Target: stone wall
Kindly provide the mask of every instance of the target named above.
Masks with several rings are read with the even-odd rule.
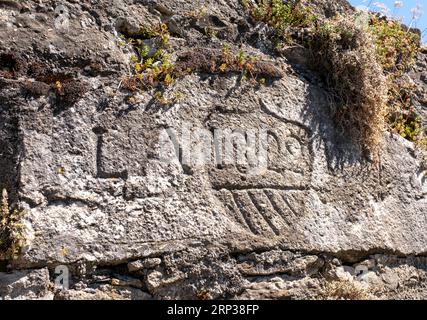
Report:
[[[64,1],[62,8],[54,1],[7,3],[0,5],[0,38],[3,44],[0,85],[0,187],[9,188],[17,204],[26,212],[24,220],[26,244],[20,257],[9,262],[8,269],[13,275],[0,274],[0,290],[2,297],[77,299],[218,298],[297,298],[334,297],[335,285],[349,285],[363,297],[425,297],[425,280],[427,241],[427,184],[422,154],[414,145],[393,134],[386,134],[379,166],[369,163],[333,124],[328,91],[313,73],[285,58],[271,54],[267,28],[252,21],[238,1]],[[192,73],[177,81],[163,93],[182,97],[172,106],[158,105],[151,91],[128,92],[122,88],[122,78],[131,73],[131,47],[122,44],[118,33],[135,29],[140,24],[154,24],[160,22],[167,24],[171,33],[172,60],[196,48],[221,49],[227,42],[234,53],[241,50],[280,70],[280,78],[265,78],[265,85],[254,84],[235,73]],[[65,266],[70,278],[70,291],[53,290],[57,266]],[[58,80],[65,88],[60,100],[52,94]],[[39,289],[20,292],[21,283],[29,281]],[[410,292],[391,293],[398,286],[412,288]],[[418,72],[420,79],[425,69],[420,61]]]

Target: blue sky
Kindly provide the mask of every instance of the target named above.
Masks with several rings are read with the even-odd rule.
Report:
[[[402,18],[406,25],[410,25],[412,21],[413,26],[417,27],[423,31],[423,42],[426,43],[427,41],[427,2],[424,0],[403,0],[399,1],[391,0],[348,0],[354,7],[361,6],[369,7],[371,11],[382,11],[380,3],[386,5],[389,10],[389,14],[399,18]],[[418,20],[414,21],[411,20],[413,16],[411,9],[416,8],[418,4],[421,8]],[[395,2],[401,2],[402,6],[401,8],[395,8]]]

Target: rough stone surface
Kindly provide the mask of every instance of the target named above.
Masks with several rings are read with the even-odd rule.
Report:
[[[423,126],[427,126],[427,76],[425,71],[427,68],[427,51],[425,50],[418,54],[416,63],[412,70],[410,75],[413,82],[416,87],[417,92],[417,96],[415,100],[415,104],[417,112],[420,116]]]
[[[426,298],[427,236],[427,182],[422,154],[414,145],[393,134],[386,135],[379,168],[369,163],[332,124],[328,94],[316,77],[288,59],[269,54],[268,30],[250,19],[239,1],[154,1],[113,0],[107,1],[62,1],[67,11],[60,14],[55,1],[20,1],[19,8],[6,4],[0,8],[0,38],[2,42],[0,73],[0,188],[9,188],[12,199],[27,211],[24,220],[28,243],[19,259],[9,262],[9,270],[49,268],[64,265],[70,269],[71,289],[65,291],[51,290],[57,299],[194,299],[235,298],[298,299],[323,297],[327,281],[360,282],[360,288],[380,298]],[[234,52],[241,50],[273,64],[283,77],[268,79],[263,87],[243,82],[239,74],[192,73],[176,81],[164,94],[180,93],[182,99],[170,107],[156,105],[152,92],[129,93],[121,87],[122,78],[131,72],[131,48],[120,45],[119,32],[136,35],[140,24],[166,23],[171,31],[172,60],[195,48],[221,49],[228,42]],[[269,145],[249,148],[246,154],[267,152],[267,161],[263,165],[232,163],[221,165],[195,157],[202,141],[213,142],[215,129],[237,133],[253,133],[259,141],[264,132]],[[44,277],[30,277],[35,271],[16,271],[11,275],[0,274],[0,291],[3,298],[40,298],[46,296],[47,283],[56,277],[42,269]],[[67,94],[59,101],[54,101],[48,92],[53,79],[61,79]],[[332,7],[317,6],[325,14],[353,10],[344,1]],[[177,149],[193,158],[184,163],[174,157]],[[168,138],[168,128],[177,132],[179,149]],[[215,36],[202,32],[207,29],[214,30]],[[65,14],[69,23],[60,23]],[[204,7],[206,14],[196,14]],[[425,63],[418,72],[425,73]]]
[[[25,271],[19,271],[12,273],[0,273],[0,295],[1,299],[8,300],[36,299],[39,300],[49,300],[53,299],[54,295],[52,292],[52,287],[50,282],[49,273],[47,268],[42,268],[44,269]]]

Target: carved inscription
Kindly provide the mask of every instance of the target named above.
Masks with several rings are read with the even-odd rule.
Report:
[[[254,116],[246,115],[224,115],[218,114],[210,119],[211,124],[231,123],[242,131],[245,126],[252,123],[265,128],[266,142],[265,150],[266,156],[266,165],[263,170],[255,171],[250,170],[251,162],[247,161],[247,166],[242,166],[237,163],[231,163],[224,166],[211,166],[209,173],[211,184],[217,196],[225,206],[227,213],[234,221],[253,234],[268,237],[276,237],[292,231],[292,226],[296,219],[304,214],[304,208],[305,190],[310,188],[313,165],[310,137],[310,132],[304,126],[293,123],[287,122],[262,112],[261,115]],[[249,152],[260,153],[258,146],[263,144],[255,144],[255,150],[243,150],[244,155],[248,156]],[[248,135],[243,135],[244,143],[249,146]]]

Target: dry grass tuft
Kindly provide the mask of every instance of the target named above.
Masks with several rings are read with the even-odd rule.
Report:
[[[348,281],[334,281],[330,282],[327,282],[321,291],[319,299],[330,300],[371,300],[372,296],[361,286],[357,283]]]
[[[314,62],[312,67],[323,77],[335,97],[336,106],[334,114],[335,123],[345,136],[349,136],[368,158],[377,161],[379,157],[379,149],[384,132],[387,127],[412,141],[421,142],[423,129],[411,101],[415,91],[403,77],[414,63],[419,47],[420,37],[406,28],[397,21],[381,18],[372,14],[367,25],[363,26],[352,16],[338,16],[332,19],[326,19],[312,13],[309,7],[305,6],[298,0],[255,0],[249,1],[241,0],[253,20],[264,22],[274,30],[275,36],[273,40],[277,48],[296,43],[310,50]]]
[[[309,43],[315,67],[325,77],[328,84],[334,91],[337,104],[334,117],[337,126],[341,127],[343,133],[347,135],[368,155],[375,161],[378,157],[378,151],[385,128],[385,117],[387,113],[387,103],[388,83],[381,66],[376,57],[376,48],[371,35],[365,30],[357,26],[353,23],[342,17],[318,25]]]

